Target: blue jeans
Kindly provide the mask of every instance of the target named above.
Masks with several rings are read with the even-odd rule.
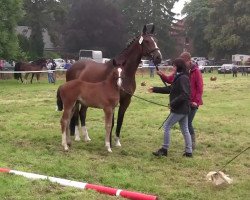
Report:
[[[164,143],[162,147],[165,149],[167,149],[169,148],[170,140],[170,130],[172,126],[178,122],[179,122],[180,127],[184,138],[185,144],[185,152],[190,153],[192,153],[192,143],[190,134],[188,128],[188,114],[182,114],[170,113],[170,114],[164,125]]]
[[[54,83],[55,82],[54,78],[53,73],[50,73],[49,71],[48,76],[48,82],[50,83]]]
[[[198,109],[197,107],[191,107],[190,114],[189,112],[188,119],[188,127],[190,134],[190,135],[194,135],[195,134],[193,125],[192,124],[193,120]]]

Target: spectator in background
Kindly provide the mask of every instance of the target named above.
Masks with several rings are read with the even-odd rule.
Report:
[[[233,77],[237,77],[237,73],[238,71],[237,66],[234,65],[232,68]]]
[[[53,75],[53,70],[52,72],[53,68],[53,65],[52,60],[49,60],[48,65],[47,63],[48,75],[48,82],[50,83],[54,83],[55,84],[54,76]]]
[[[154,74],[155,66],[152,60],[150,60],[149,63],[150,77],[154,77]]]
[[[57,65],[53,59],[51,59],[51,61],[52,65],[51,70],[53,70],[52,76],[53,74],[54,85],[56,81],[56,69]]]
[[[64,69],[68,70],[72,65],[70,61],[71,60],[67,60],[65,65],[64,68]]]
[[[4,61],[1,57],[0,59],[0,71],[3,71],[4,65]],[[3,78],[3,73],[0,72],[1,74],[0,76],[2,80]]]

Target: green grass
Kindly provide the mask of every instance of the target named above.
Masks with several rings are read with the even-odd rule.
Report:
[[[55,112],[55,95],[59,84],[63,83],[63,77],[54,85],[48,84],[45,77],[38,83],[24,85],[18,83],[14,80],[0,80],[0,167],[35,173],[91,183],[156,195],[161,199],[195,199],[214,200],[219,199],[248,199],[250,195],[250,151],[244,153],[226,167],[223,171],[234,179],[233,184],[225,187],[215,187],[205,180],[207,172],[217,170],[238,153],[250,145],[250,76],[233,78],[232,75],[216,75],[218,80],[212,83],[209,79],[212,74],[204,74],[204,105],[199,109],[194,122],[197,134],[197,148],[192,159],[184,158],[182,156],[184,142],[178,126],[173,127],[171,134],[171,145],[168,158],[154,158],[151,152],[161,147],[163,136],[163,131],[158,129],[168,114],[168,109],[133,98],[125,117],[121,135],[122,148],[113,147],[113,153],[108,153],[104,147],[104,129],[103,114],[102,110],[89,109],[87,119],[87,125],[92,142],[88,143],[74,141],[69,152],[64,152],[61,145],[60,120],[61,112]],[[117,197],[108,196],[89,190],[81,190],[62,186],[45,181],[38,180],[34,181],[18,176],[7,174],[0,174],[0,199],[16,200],[25,199],[86,199],[90,200],[117,199]],[[150,78],[147,73],[143,77],[137,74],[137,86],[136,95],[163,104],[168,105],[168,95],[147,93],[147,88],[151,86],[159,86],[163,85],[158,77]],[[146,81],[146,88],[140,85],[141,81]]]

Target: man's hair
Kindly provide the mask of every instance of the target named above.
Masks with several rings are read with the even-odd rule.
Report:
[[[184,73],[188,73],[187,68],[185,64],[185,62],[182,58],[178,58],[173,61],[173,65],[176,66],[176,71],[180,73],[183,72]]]
[[[182,54],[181,52],[180,58],[184,59],[185,61],[190,60],[191,60],[191,54],[188,52],[183,52]]]

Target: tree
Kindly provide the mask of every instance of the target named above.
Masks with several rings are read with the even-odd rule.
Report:
[[[22,16],[22,9],[21,11],[22,5],[22,1],[20,0],[2,0],[0,4],[0,11],[1,9],[0,16],[0,57],[6,59],[13,59],[17,58],[20,53],[18,43],[17,37],[15,29],[17,24],[17,20]]]
[[[138,34],[138,32],[143,25],[149,23],[154,23],[156,27],[157,38],[159,41],[159,45],[162,52],[165,57],[171,56],[174,52],[174,40],[170,37],[170,33],[171,27],[173,23],[175,13],[171,11],[175,2],[179,1],[177,0],[140,0],[136,1],[124,0],[120,3],[123,14],[125,15],[127,23],[127,30],[130,35]]]
[[[25,16],[19,24],[31,27],[31,35],[29,39],[29,51],[28,49],[29,54],[32,59],[43,56],[44,49],[43,34],[44,29],[47,29],[51,37],[52,41],[55,45],[59,44],[59,38],[61,29],[59,28],[65,18],[66,9],[65,8],[65,0],[58,1],[56,0],[24,0],[24,6]]]
[[[193,50],[192,54],[196,56],[206,56],[209,54],[210,48],[210,43],[205,38],[205,34],[204,30],[208,23],[209,4],[209,0],[192,0],[190,3],[186,4],[182,12],[182,13],[187,15],[186,19],[185,20],[185,24],[187,32],[188,37],[192,39],[193,46]]]
[[[208,24],[205,30],[205,38],[210,42],[211,48],[211,53],[218,58],[231,58],[231,55],[237,53],[246,54],[250,54],[250,9],[250,1],[240,0],[209,0],[210,6],[211,8],[209,12]]]
[[[72,53],[76,53],[81,49],[91,49],[102,50],[105,56],[111,57],[117,54],[124,46],[124,32],[125,34],[123,18],[116,6],[111,1],[95,0],[72,0],[72,1],[67,19],[67,25],[63,33],[65,43],[64,46],[67,51]]]

